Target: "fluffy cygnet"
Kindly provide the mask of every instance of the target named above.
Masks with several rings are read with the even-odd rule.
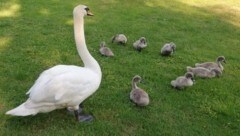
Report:
[[[142,89],[137,86],[137,82],[138,84],[141,80],[141,77],[137,75],[133,77],[132,82],[132,89],[130,93],[130,98],[136,105],[141,106],[147,106],[149,103],[149,97],[147,93]]]
[[[116,43],[124,45],[124,43],[125,45],[127,41],[127,37],[123,34],[116,34],[112,39],[112,43]]]
[[[114,56],[114,55],[110,48],[106,47],[106,43],[105,42],[101,42],[99,52],[100,50],[100,53],[104,56],[110,57]]]
[[[193,68],[188,66],[187,68],[187,72],[191,72],[195,75],[202,78],[212,78],[217,76],[218,78],[222,73],[222,72],[214,68],[213,69],[209,69],[202,67],[197,67]]]
[[[195,64],[196,67],[203,67],[209,69],[213,68],[218,70],[223,71],[224,69],[223,64],[222,66],[222,62],[226,63],[225,58],[224,56],[219,56],[218,58],[217,56],[216,62],[212,62],[198,63]]]
[[[183,76],[177,77],[176,80],[171,81],[171,85],[175,88],[179,89],[183,89],[184,87],[188,87],[193,85],[193,80],[194,74],[192,72],[188,72]]]
[[[142,49],[146,47],[147,47],[147,42],[145,37],[141,37],[141,38],[133,43],[133,47],[138,51],[141,52]]]
[[[176,45],[172,42],[170,43],[166,43],[161,49],[161,55],[166,56],[172,55],[175,51],[176,49]]]

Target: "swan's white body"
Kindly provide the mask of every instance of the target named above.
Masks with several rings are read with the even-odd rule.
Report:
[[[92,57],[87,48],[85,43],[84,30],[84,22],[83,17],[88,14],[85,10],[86,6],[80,5],[75,7],[73,12],[74,16],[74,33],[78,52],[84,64],[84,67],[82,67],[71,65],[58,65],[51,68],[42,72],[38,79],[36,80],[34,84],[27,93],[29,97],[26,102],[15,108],[7,112],[6,114],[18,116],[23,116],[34,115],[38,113],[50,112],[56,109],[66,108],[70,108],[74,110],[78,110],[79,104],[91,95],[99,88],[102,76],[100,67],[96,60]]]

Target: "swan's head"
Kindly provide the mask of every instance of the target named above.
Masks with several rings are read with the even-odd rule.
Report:
[[[219,56],[217,59],[218,62],[222,62],[226,63],[225,58],[224,56]]]
[[[139,75],[135,75],[132,80],[134,83],[140,82],[141,81],[141,77]]]
[[[93,15],[90,11],[90,10],[87,6],[83,5],[79,5],[75,7],[73,11],[73,13],[74,15],[79,14],[83,15],[84,16],[93,16]]]

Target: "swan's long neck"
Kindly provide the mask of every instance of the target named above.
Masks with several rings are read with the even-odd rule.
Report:
[[[95,59],[92,56],[89,52],[86,45],[84,31],[84,15],[80,14],[74,14],[74,30],[75,40],[77,48],[77,50],[84,64],[84,67],[88,68],[96,72],[101,75],[101,70],[99,65]]]

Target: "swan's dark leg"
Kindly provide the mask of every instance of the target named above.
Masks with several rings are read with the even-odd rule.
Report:
[[[79,114],[77,109],[76,111],[75,109],[74,114],[76,119],[78,122],[78,114]]]
[[[79,109],[74,111],[75,117],[77,121],[82,122],[89,122],[93,120],[93,116],[92,115],[88,115],[82,114],[81,113],[83,110],[79,104]]]

